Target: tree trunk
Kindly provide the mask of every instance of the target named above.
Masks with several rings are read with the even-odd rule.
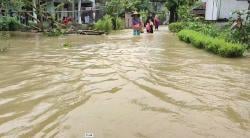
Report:
[[[172,7],[174,8],[170,8],[170,16],[169,23],[172,23],[177,21],[178,17],[177,10],[176,12],[176,7]]]
[[[175,19],[174,20],[175,16],[175,11],[172,9],[170,9],[170,16],[169,23],[173,23]]]

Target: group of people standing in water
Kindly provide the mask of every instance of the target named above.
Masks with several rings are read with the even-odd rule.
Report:
[[[138,12],[134,12],[132,15],[132,22],[133,34],[134,36],[138,36],[142,33],[144,33],[144,27],[146,28],[146,32],[149,33],[154,33],[154,26],[156,31],[157,30],[158,30],[160,23],[160,21],[157,15],[156,15],[153,17],[149,16],[146,21],[145,24],[140,17],[140,14]]]

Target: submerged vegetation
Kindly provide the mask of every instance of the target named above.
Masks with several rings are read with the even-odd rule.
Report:
[[[67,42],[63,44],[64,49],[65,48],[72,47],[72,44],[68,42]]]

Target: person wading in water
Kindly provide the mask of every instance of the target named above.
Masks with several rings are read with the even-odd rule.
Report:
[[[154,20],[155,30],[158,30],[160,23],[160,21],[157,15],[156,14]]]
[[[139,17],[140,17],[140,14],[138,12],[134,12],[132,15],[133,18],[132,21],[133,35],[135,36],[139,36],[141,32],[141,29],[142,25],[141,21]]]

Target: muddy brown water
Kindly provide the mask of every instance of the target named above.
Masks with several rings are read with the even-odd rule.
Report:
[[[32,137],[84,138],[85,133],[93,133],[95,138],[142,138],[193,137],[210,137],[245,138],[250,137],[250,57],[232,59],[220,57],[192,47],[179,41],[176,36],[168,32],[165,27],[153,35],[144,33],[141,37],[132,37],[130,29],[107,36],[88,36],[72,35],[55,38],[47,38],[37,34],[14,33],[9,41],[1,41],[1,45],[8,45],[8,51],[0,54],[0,137],[21,137],[25,138]],[[63,47],[63,43],[70,43],[72,47]]]

